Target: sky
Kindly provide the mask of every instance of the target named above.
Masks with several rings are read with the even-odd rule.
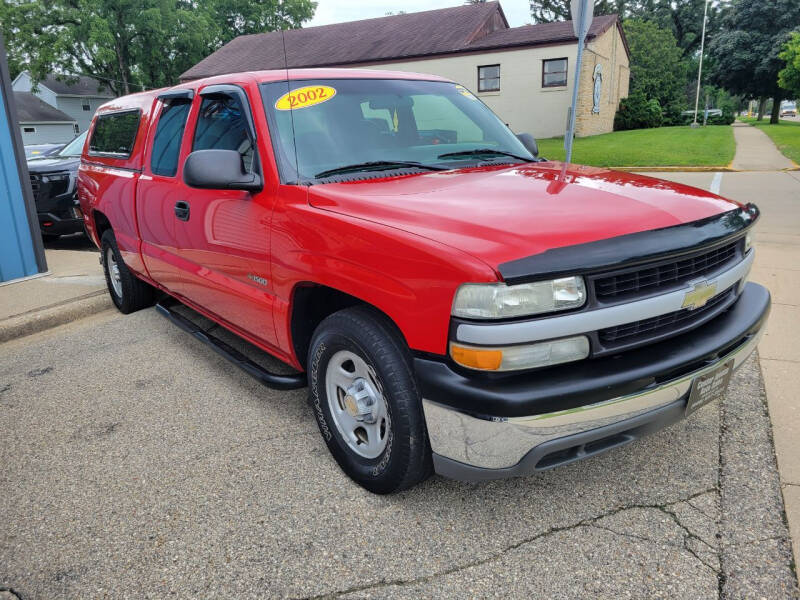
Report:
[[[396,12],[400,11],[413,12],[456,6],[464,4],[463,0],[317,0],[318,4],[314,17],[311,21],[304,23],[304,27],[322,25],[385,16],[387,12]],[[510,26],[514,27],[530,23],[530,17],[529,0],[501,0],[502,7]]]

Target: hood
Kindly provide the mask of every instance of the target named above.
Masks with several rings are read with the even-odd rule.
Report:
[[[482,167],[374,180],[314,185],[309,188],[309,201],[315,207],[377,222],[435,240],[466,252],[482,260],[497,271],[501,263],[559,248],[638,232],[684,224],[731,210],[740,205],[699,189],[645,176],[599,168],[544,162],[521,165]]]
[[[52,156],[48,157],[32,158],[27,161],[28,171],[32,173],[41,173],[59,171],[73,171],[77,172],[80,162],[80,157],[67,157]]]

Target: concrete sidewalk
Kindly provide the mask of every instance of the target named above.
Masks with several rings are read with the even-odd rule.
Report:
[[[46,250],[46,258],[50,273],[45,276],[0,286],[0,343],[62,324],[111,308],[112,304],[107,294],[104,275],[96,252],[64,250]]]
[[[798,167],[791,160],[780,153],[769,137],[761,130],[746,123],[734,122],[733,126],[736,145],[736,152],[731,166],[736,170],[747,171],[776,171]]]

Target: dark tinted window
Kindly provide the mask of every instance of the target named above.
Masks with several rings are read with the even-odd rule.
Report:
[[[171,177],[177,173],[179,153],[186,122],[191,105],[190,101],[172,101],[163,107],[160,115],[154,140],[151,161],[151,169],[153,174]]]
[[[140,117],[139,110],[121,113],[115,113],[98,116],[94,130],[91,138],[89,150],[90,154],[112,154],[127,158],[131,154],[137,133]]]
[[[237,98],[225,95],[203,97],[197,122],[193,144],[193,150],[218,149],[235,150],[239,152],[242,157],[244,167],[248,173],[252,170],[254,153],[253,145],[248,132],[248,127],[241,103]]]

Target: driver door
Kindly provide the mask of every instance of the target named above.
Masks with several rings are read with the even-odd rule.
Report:
[[[211,190],[190,188],[180,179],[181,193],[174,207],[174,232],[176,250],[183,274],[179,292],[185,298],[250,336],[271,345],[276,343],[272,312],[274,299],[270,277],[270,220],[274,198],[267,185],[262,192],[253,193],[239,190]],[[260,172],[260,163],[248,94],[240,87],[226,84],[205,87],[195,101],[187,132],[192,138],[190,150],[222,149],[239,151],[246,170]]]

